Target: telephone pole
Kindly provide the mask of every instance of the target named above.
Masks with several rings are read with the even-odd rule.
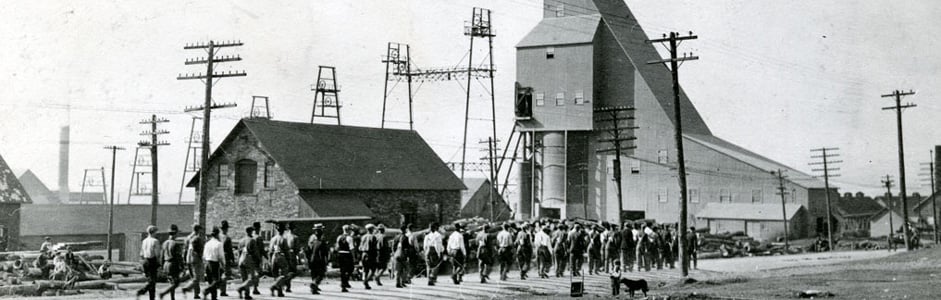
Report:
[[[809,150],[814,153],[820,152],[820,155],[812,155],[811,158],[818,158],[822,160],[819,162],[813,162],[809,165],[822,165],[822,169],[811,169],[815,172],[823,172],[825,186],[826,202],[827,226],[828,251],[833,251],[833,242],[832,235],[833,229],[831,224],[833,216],[831,210],[831,195],[829,182],[829,178],[834,177],[839,177],[839,174],[833,174],[832,172],[841,170],[838,168],[831,168],[830,166],[834,164],[842,163],[842,161],[836,160],[837,161],[827,159],[840,156],[834,152],[839,150],[839,148],[831,148],[823,147],[821,148],[813,149]]]
[[[907,225],[908,219],[908,205],[907,201],[904,160],[903,133],[902,120],[902,109],[907,108],[916,107],[916,105],[911,103],[901,105],[901,98],[904,96],[913,95],[916,93],[911,90],[907,92],[896,90],[889,94],[880,95],[883,98],[895,98],[895,105],[891,107],[882,107],[883,110],[896,110],[898,143],[899,167],[899,177],[900,199],[902,206],[903,228],[903,232],[905,239],[905,246],[908,251],[912,250],[910,243],[911,233]]]
[[[594,120],[601,126],[596,126],[597,130],[606,131],[612,136],[609,138],[600,140],[600,142],[611,142],[612,148],[598,150],[597,153],[608,153],[613,152],[615,153],[613,164],[614,170],[613,179],[616,183],[618,204],[618,224],[623,226],[624,222],[622,218],[623,211],[622,194],[622,181],[621,158],[623,151],[636,148],[636,146],[623,146],[622,142],[633,141],[637,139],[633,135],[624,133],[639,128],[628,124],[624,122],[636,120],[632,114],[635,108],[627,106],[619,107],[601,107],[594,110],[596,116],[601,116],[605,118]]]
[[[939,235],[939,229],[937,209],[936,196],[935,169],[934,162],[928,162],[926,163],[922,163],[923,166],[927,166],[927,168],[924,167],[920,170],[929,172],[928,174],[922,173],[921,176],[928,176],[928,178],[924,178],[930,181],[927,185],[929,185],[931,189],[930,197],[932,202],[932,211],[934,236],[936,244],[941,244],[941,235]],[[934,151],[930,149],[930,157],[934,160]]]
[[[121,150],[126,150],[122,147],[113,145],[111,146],[104,147],[104,149],[108,149],[112,151],[111,183],[109,211],[108,233],[107,238],[107,257],[108,261],[112,261],[112,238],[113,234],[114,212],[114,184],[116,160],[116,151]]]
[[[698,60],[698,56],[694,56],[690,53],[684,53],[682,57],[678,57],[677,48],[682,41],[688,40],[699,39],[690,31],[688,36],[681,36],[676,32],[670,32],[668,37],[665,33],[662,38],[648,41],[651,43],[659,43],[668,44],[668,49],[672,58],[655,61],[650,61],[646,64],[657,64],[670,63],[670,70],[672,74],[674,101],[675,140],[677,151],[678,178],[681,197],[679,223],[679,237],[678,241],[679,255],[681,266],[681,273],[683,277],[688,276],[688,260],[686,249],[684,249],[687,232],[687,220],[688,210],[687,203],[688,199],[685,162],[684,155],[682,135],[682,129],[680,101],[680,86],[678,78],[678,70],[682,62],[690,60]]]
[[[157,127],[159,123],[166,123],[170,121],[162,117],[159,119],[153,114],[151,119],[146,119],[139,122],[141,124],[150,124],[151,128],[150,131],[145,131],[140,134],[144,136],[151,136],[151,141],[142,140],[137,144],[142,147],[149,147],[152,161],[151,168],[152,183],[151,194],[151,225],[156,226],[157,224],[157,207],[159,202],[158,173],[158,150],[159,146],[165,146],[170,144],[165,141],[158,141],[158,135],[168,134],[169,132],[165,130],[158,130]]]
[[[772,171],[772,174],[775,174],[778,180],[779,187],[778,188],[778,193],[781,197],[782,211],[784,230],[785,253],[787,253],[789,248],[789,240],[788,227],[786,207],[786,194],[788,194],[785,185],[785,180],[788,176],[784,175],[785,170],[779,169],[778,168],[777,172]]]
[[[894,227],[892,214],[894,213],[894,207],[892,199],[891,189],[893,182],[891,179],[890,175],[887,174],[885,178],[882,182],[887,189],[886,196],[886,203],[888,211],[889,219],[888,249],[889,252],[895,250],[894,235]]]
[[[195,107],[186,107],[184,112],[203,111],[203,127],[198,194],[198,210],[197,223],[205,226],[208,195],[208,185],[207,176],[201,172],[208,169],[210,150],[210,118],[212,109],[220,108],[235,107],[235,103],[225,104],[215,104],[212,99],[212,88],[217,79],[229,77],[240,77],[248,75],[243,71],[216,72],[214,68],[216,63],[241,61],[240,56],[217,56],[217,50],[222,48],[243,46],[241,41],[228,41],[216,42],[211,40],[207,43],[200,43],[185,45],[183,50],[191,50],[200,49],[205,50],[207,54],[206,58],[187,59],[184,64],[189,65],[206,64],[206,73],[178,75],[177,80],[201,80],[205,85],[205,99],[203,105]]]

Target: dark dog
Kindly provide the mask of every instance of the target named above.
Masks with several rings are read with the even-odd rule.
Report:
[[[648,286],[647,282],[643,279],[637,280],[633,280],[622,278],[619,282],[625,285],[629,292],[630,297],[634,297],[634,291],[638,290],[642,291],[645,297],[647,296]]]

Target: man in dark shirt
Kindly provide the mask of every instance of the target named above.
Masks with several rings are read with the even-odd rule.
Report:
[[[480,277],[480,282],[485,284],[488,279],[494,262],[495,248],[495,241],[488,232],[490,228],[489,224],[484,224],[475,239],[477,243],[477,256],[479,265]]]
[[[232,241],[228,234],[229,224],[227,220],[223,220],[220,225],[221,234],[219,236],[221,244],[222,243],[225,256],[225,267],[223,271],[224,276],[221,282],[220,296],[226,297],[228,295],[226,291],[227,279],[232,275],[231,268],[236,266],[235,263],[235,259]]]
[[[255,267],[255,273],[256,279],[261,277],[262,270],[262,266],[264,265],[265,256],[266,256],[264,244],[264,238],[262,234],[261,222],[253,222],[252,226],[254,230],[254,234],[253,238],[256,246],[254,255],[257,259]],[[258,286],[259,280],[255,280],[253,284],[253,288],[252,295],[260,295],[260,291],[258,290]]]
[[[587,247],[586,236],[582,228],[581,224],[576,223],[573,230],[569,234],[568,241],[569,239],[569,247],[568,251],[569,253],[572,276],[581,276],[581,270],[584,259],[584,255]]]
[[[394,238],[392,245],[392,255],[394,260],[395,270],[396,288],[402,288],[406,287],[408,276],[409,276],[407,272],[411,255],[412,248],[408,234],[409,232],[409,225],[403,225],[400,229],[400,234]]]
[[[239,250],[238,267],[243,283],[237,288],[240,298],[248,299],[252,299],[250,288],[254,286],[258,280],[258,270],[261,259],[257,248],[263,247],[257,243],[255,236],[255,229],[252,227],[245,227],[246,236],[239,241]]]
[[[338,263],[340,267],[341,288],[341,292],[348,292],[348,288],[351,288],[349,281],[352,275],[354,266],[354,250],[355,248],[353,234],[350,225],[343,225],[342,229],[343,233],[337,238],[336,247],[338,258]]]
[[[192,281],[182,289],[184,293],[191,291],[194,291],[194,299],[199,299],[200,291],[200,283],[204,278],[205,266],[202,256],[205,243],[205,239],[202,225],[198,224],[193,224],[193,232],[187,237],[185,259]]]
[[[530,224],[523,224],[522,230],[518,233],[516,238],[517,250],[517,257],[521,280],[527,279],[527,273],[530,268],[530,263],[532,259],[533,253],[532,234],[531,236]]]
[[[684,260],[688,268],[691,261],[694,270],[698,268],[698,239],[696,229],[695,227],[690,227],[688,232],[686,236],[686,242],[684,246],[686,249],[686,254],[689,259]]]
[[[315,224],[313,228],[313,232],[308,241],[308,251],[307,258],[312,280],[310,287],[312,294],[320,294],[320,284],[325,277],[328,261],[329,263],[329,244],[323,241],[323,224]]]
[[[169,237],[162,245],[162,251],[163,267],[170,285],[168,288],[161,292],[159,296],[161,299],[169,293],[171,300],[175,300],[175,291],[180,283],[180,274],[183,270],[184,262],[182,245],[176,243],[176,236],[178,233],[178,226],[175,224],[171,224],[169,233]]]
[[[568,261],[568,239],[567,226],[563,224],[559,224],[552,237],[553,252],[556,268],[556,277],[563,277]]]

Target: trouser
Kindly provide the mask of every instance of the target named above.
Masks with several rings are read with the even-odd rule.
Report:
[[[203,293],[204,295],[207,294],[211,295],[213,299],[217,299],[219,291],[222,291],[223,286],[222,275],[222,264],[217,261],[207,261],[206,268],[206,280],[209,285]]]
[[[351,287],[349,283],[353,272],[354,266],[354,259],[352,253],[348,252],[338,252],[338,261],[340,268],[341,288],[345,290],[347,288]]]
[[[482,281],[488,279],[490,274],[493,262],[493,258],[492,251],[485,248],[478,248],[477,253],[478,257],[478,263],[480,275]]]
[[[425,254],[426,266],[426,270],[429,284],[435,283],[437,279],[438,267],[440,266],[441,260],[440,256],[438,254],[433,248],[429,248],[429,252]]]
[[[311,264],[307,264],[310,271],[311,281],[311,292],[316,294],[320,292],[320,287],[319,287],[321,283],[325,277],[326,269],[326,262],[322,262],[324,264],[318,263],[315,265]]]
[[[500,261],[500,271],[501,279],[504,280],[507,278],[507,274],[511,268],[513,257],[511,248],[503,247],[498,250],[498,253]]]
[[[286,269],[288,273],[286,275],[287,278],[284,280],[283,284],[285,287],[285,291],[291,292],[291,282],[294,277],[298,274],[297,267],[298,263],[296,254],[292,253],[286,255],[286,261],[287,265]]]
[[[551,254],[547,246],[540,246],[537,251],[538,263],[538,271],[540,276],[547,277],[552,265],[552,259]]]
[[[252,264],[241,264],[238,268],[242,282],[237,289],[243,291],[250,292],[249,288],[257,285],[258,278],[257,267]]]
[[[200,292],[200,282],[204,280],[205,269],[203,260],[195,260],[188,264],[188,268],[190,273],[192,277],[192,281],[188,285],[183,288],[184,292],[191,290],[198,295]]]
[[[518,268],[519,266],[521,279],[525,279],[529,270],[531,266],[532,254],[532,249],[523,248],[518,249],[517,254]]]
[[[601,268],[598,268],[601,266],[600,261],[601,254],[600,249],[591,249],[593,250],[589,250],[588,261],[588,270],[589,274],[592,274]]]
[[[556,269],[556,276],[559,277],[563,276],[566,269],[566,266],[568,262],[568,257],[565,250],[557,250],[554,256]]]
[[[290,270],[289,263],[285,256],[280,253],[276,253],[272,256],[271,267],[271,276],[276,278],[274,283],[271,288],[275,290],[289,289],[290,281],[293,274]]]
[[[688,251],[683,254],[689,258],[685,260],[684,261],[684,262],[687,268],[691,265],[692,265],[695,270],[698,266],[698,256],[696,251],[692,250],[686,250]]]
[[[625,270],[629,271],[633,270],[633,266],[636,259],[635,255],[635,250],[630,248],[620,248],[620,254],[621,270]],[[639,265],[638,268],[639,270]]]
[[[658,269],[662,269],[663,265],[663,260],[660,254],[661,254],[659,250],[654,250],[652,251],[648,251],[648,256],[651,257],[651,268],[655,267]]]
[[[156,257],[148,258],[144,261],[143,266],[144,272],[147,279],[147,284],[141,289],[137,291],[137,295],[149,294],[149,299],[154,300],[156,297],[156,285],[157,275],[159,264]]]
[[[672,269],[673,268],[675,268],[675,257],[672,251],[666,251],[668,252],[663,252],[664,263],[662,263]]]
[[[175,300],[175,289],[179,286],[180,282],[180,273],[182,269],[182,265],[180,263],[166,262],[164,265],[164,267],[170,286],[160,293],[158,297],[162,298],[168,294],[169,294],[171,300]]]
[[[377,255],[374,253],[365,253],[362,257],[361,262],[363,269],[363,282],[366,287],[370,286],[369,285],[369,281],[371,281],[376,274],[378,263]]]
[[[463,275],[465,271],[465,256],[462,250],[449,250],[448,254],[450,258],[449,260],[451,265],[452,280],[456,283],[461,283]]]
[[[647,269],[649,272],[649,260],[646,255],[647,252],[641,247],[639,246],[635,248],[635,253],[634,257],[636,262],[637,270],[637,271],[641,271],[643,269]]]
[[[396,287],[403,287],[407,282],[408,276],[407,272],[408,268],[408,261],[407,257],[404,256],[395,258],[395,270],[394,270],[396,282]]]
[[[582,253],[576,253],[574,252],[570,254],[571,267],[571,271],[573,276],[579,276],[581,273],[581,269],[584,262],[584,254]]]

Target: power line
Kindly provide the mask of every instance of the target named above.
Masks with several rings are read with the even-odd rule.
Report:
[[[902,203],[903,229],[906,249],[909,251],[913,250],[910,241],[911,237],[911,233],[907,224],[908,220],[908,204],[907,202],[904,159],[904,149],[902,123],[902,109],[914,107],[917,105],[911,103],[902,105],[901,100],[903,96],[913,95],[916,93],[911,90],[907,92],[896,90],[891,93],[882,95],[882,98],[895,98],[895,105],[891,107],[883,107],[882,110],[895,110],[897,119],[897,125],[899,168],[899,176],[900,198]]]
[[[840,169],[829,167],[834,164],[842,163],[842,161],[837,161],[827,160],[830,158],[839,156],[840,155],[832,152],[839,151],[839,148],[831,148],[823,147],[821,148],[813,149],[809,150],[814,153],[819,152],[822,154],[810,156],[813,158],[819,158],[821,162],[813,162],[809,165],[821,165],[823,169],[812,169],[812,171],[823,172],[825,187],[826,203],[827,225],[828,251],[833,251],[833,241],[832,234],[833,230],[832,225],[832,212],[831,195],[829,183],[829,179],[832,177],[837,177],[840,175],[831,173]]]

